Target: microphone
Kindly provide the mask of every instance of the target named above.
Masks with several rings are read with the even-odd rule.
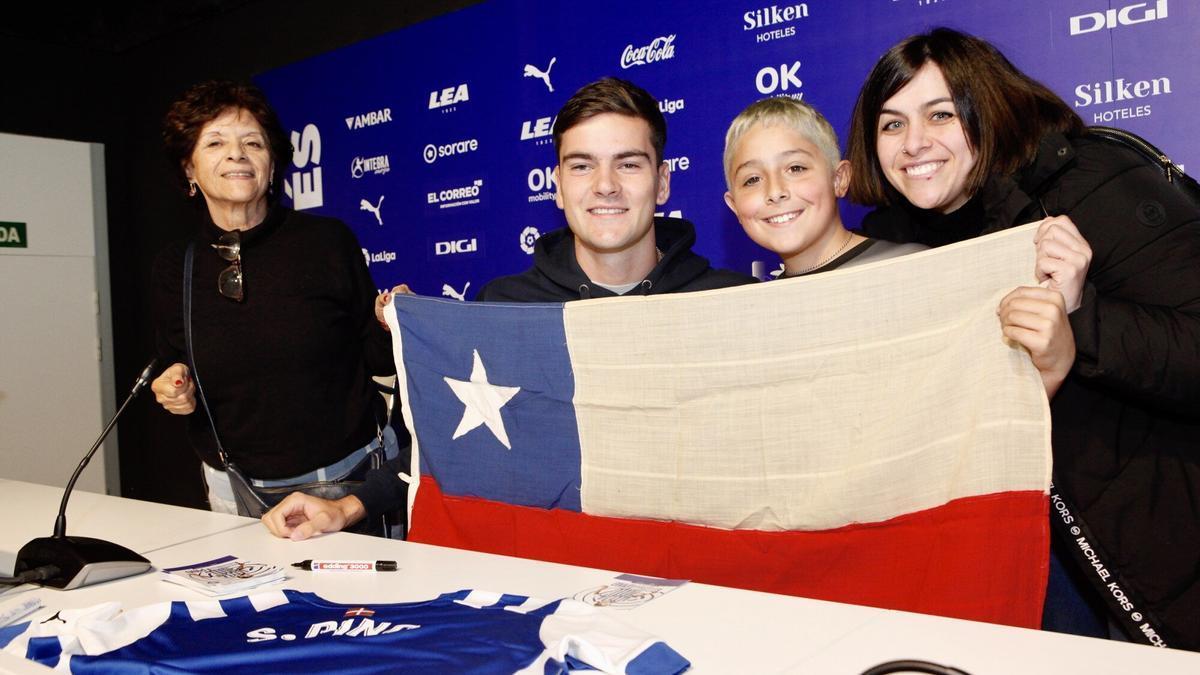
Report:
[[[153,358],[139,375],[126,399],[73,473],[64,492],[55,523],[53,536],[33,539],[19,550],[15,563],[14,576],[21,576],[23,572],[38,571],[36,575],[25,574],[25,578],[41,576],[41,580],[33,581],[40,585],[66,590],[141,573],[150,569],[150,562],[142,556],[120,545],[99,539],[66,535],[66,510],[68,501],[78,478],[132,400],[149,384],[159,367],[159,358]]]

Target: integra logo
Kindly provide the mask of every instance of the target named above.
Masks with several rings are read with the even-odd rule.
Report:
[[[632,44],[627,45],[623,52],[620,65],[623,70],[636,65],[645,65],[649,63],[670,59],[675,55],[673,42],[677,35],[672,35],[656,38],[648,45],[635,49]]]
[[[362,128],[391,122],[392,120],[390,108],[384,108],[377,111],[373,111],[368,113],[347,117],[346,116],[345,121],[349,130],[357,130]]]
[[[781,8],[775,5],[745,12],[743,16],[744,26],[743,31],[756,30],[809,17],[809,11],[806,2]]]
[[[448,241],[440,241],[435,243],[435,255],[439,256],[466,253],[478,252],[478,242],[476,238]]]
[[[1139,3],[1126,6],[1120,9],[1108,9],[1103,12],[1094,12],[1070,17],[1070,35],[1074,36],[1106,29],[1111,30],[1120,26],[1126,26],[1168,18],[1168,0],[1158,0],[1154,5],[1154,9],[1149,9],[1150,3]]]
[[[430,92],[429,98],[428,109],[433,110],[438,108],[442,108],[469,101],[469,92],[467,82],[455,87],[450,87]]]
[[[351,171],[352,177],[356,179],[360,178],[367,173],[371,173],[377,175],[383,175],[389,172],[390,168],[388,155],[381,156],[369,157],[366,158],[357,156],[352,160]]]

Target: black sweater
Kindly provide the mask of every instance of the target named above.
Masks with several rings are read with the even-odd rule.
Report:
[[[226,452],[250,477],[282,478],[304,473],[335,462],[370,441],[382,416],[382,404],[369,375],[394,373],[389,337],[374,320],[374,286],[355,235],[340,221],[276,207],[260,225],[242,233],[241,257],[246,299],[240,303],[221,296],[216,287],[219,273],[229,265],[211,246],[223,232],[204,214],[195,234],[192,325],[196,367]],[[186,362],[182,315],[182,274],[186,239],[159,254],[153,270],[157,349],[164,363]],[[221,468],[204,411],[199,407],[189,418],[189,438],[204,462]]]

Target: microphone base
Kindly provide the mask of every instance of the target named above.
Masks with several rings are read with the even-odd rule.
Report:
[[[13,575],[45,565],[53,565],[60,571],[51,578],[32,583],[48,587],[67,590],[142,573],[152,568],[150,562],[140,555],[115,543],[89,537],[66,536],[34,538],[19,550],[15,563]]]

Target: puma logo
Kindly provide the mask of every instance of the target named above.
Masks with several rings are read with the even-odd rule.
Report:
[[[467,282],[461,293],[458,292],[448,284],[443,284],[442,291],[442,296],[451,297],[460,301],[465,301],[465,297],[471,282]]]
[[[370,211],[375,217],[379,225],[382,226],[383,224],[380,211],[382,202],[385,196],[381,195],[378,204],[371,204],[367,199],[360,199],[360,210]]]
[[[525,64],[523,77],[535,77],[541,79],[545,84],[550,92],[555,92],[551,83],[550,76],[550,72],[556,61],[556,57],[552,57],[545,71],[541,71],[535,66],[531,64]]]

